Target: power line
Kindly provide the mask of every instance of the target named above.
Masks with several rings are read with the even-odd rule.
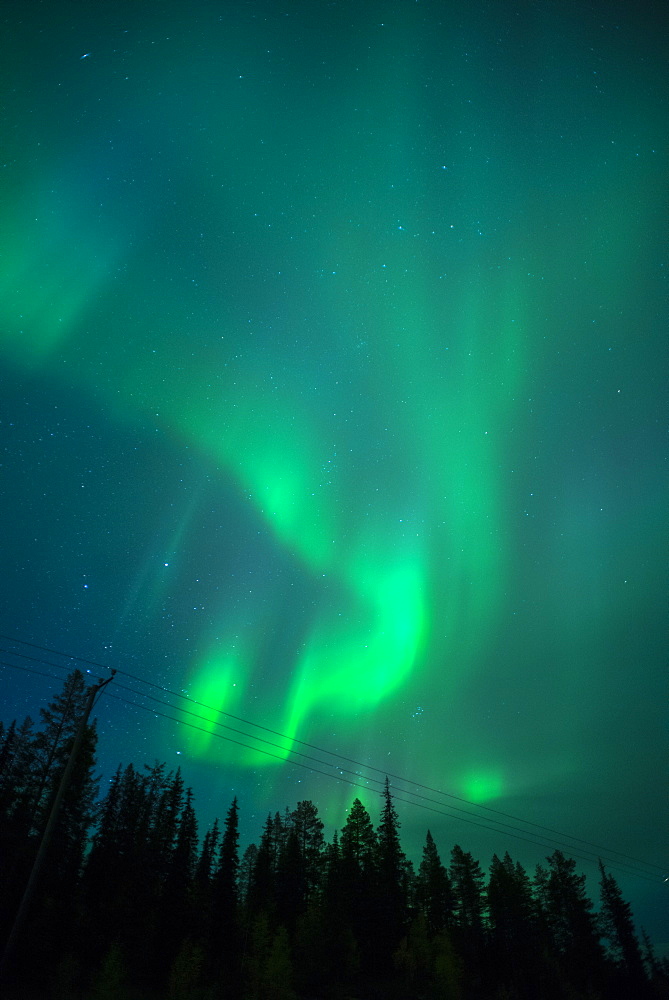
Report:
[[[633,865],[641,865],[646,867],[655,869],[659,872],[664,873],[665,869],[661,867],[624,854],[615,850],[562,832],[515,816],[485,805],[473,803],[459,796],[423,784],[392,773],[388,772],[388,777],[407,784],[413,784],[414,786],[454,800],[460,802],[473,808],[483,810],[490,813],[494,816],[502,816],[507,819],[511,819],[526,826],[531,826],[537,829],[556,834],[557,836],[571,840],[577,843],[587,845],[585,849],[586,853],[592,854],[593,852],[587,850],[587,847],[593,847],[598,851],[603,851],[609,854],[613,854],[620,858],[624,858]],[[119,669],[118,673],[156,690],[188,702],[192,704],[246,725],[279,737],[289,742],[298,744],[339,759],[348,763],[352,763],[361,768],[385,775],[387,772],[380,768],[364,763],[310,743],[298,739],[251,721],[197,701],[180,692],[175,692],[165,687],[139,677],[128,672]],[[111,669],[98,662],[85,659],[47,647],[42,646],[12,637],[4,636],[0,636],[12,642],[18,642],[39,650],[45,652],[54,653],[59,656],[65,657],[71,661],[76,661],[104,669]],[[189,710],[174,706],[167,702],[161,702],[174,710],[194,715],[198,718],[203,718],[195,713],[190,713]],[[259,741],[266,742],[262,738],[250,733],[242,733],[246,738]],[[300,751],[293,751],[288,747],[279,747],[275,744],[270,744],[286,753],[292,752],[297,754]],[[462,812],[468,817],[472,814],[455,806],[446,806],[448,808]],[[140,697],[151,698],[151,696],[141,692],[127,689]],[[507,826],[512,830],[517,830],[517,827],[511,827],[500,820],[493,820],[499,825]],[[322,761],[318,762],[328,766],[337,767],[342,771],[341,765],[333,764]],[[403,790],[408,794],[424,798],[426,797],[420,795],[407,789]],[[567,847],[570,851],[574,851],[573,845],[565,844],[563,839],[561,845]],[[223,723],[215,722],[214,725],[225,726]],[[524,830],[521,832],[531,834],[530,830]],[[378,779],[367,778],[366,780],[378,781]],[[498,831],[495,827],[486,827]],[[478,825],[485,827],[485,824],[479,823]],[[485,817],[478,816],[479,819],[485,819]],[[285,760],[285,756],[278,759]],[[623,864],[627,863],[623,861],[618,863]],[[207,720],[211,725],[211,720]],[[255,748],[260,752],[260,748]],[[475,817],[479,814],[474,813]],[[545,836],[542,832],[541,837]],[[428,801],[434,801],[429,798]],[[579,849],[583,851],[584,847]],[[626,867],[632,867],[630,864]]]
[[[116,683],[116,689],[120,687],[136,696],[149,699],[166,706],[175,711],[190,715],[198,719],[231,731],[248,739],[266,744],[282,751],[283,757],[263,750],[259,747],[251,747],[218,733],[212,733],[211,729],[202,730],[207,733],[281,760],[286,760],[286,754],[298,755],[324,766],[335,768],[340,772],[340,780],[363,787],[367,787],[342,777],[343,773],[352,774],[381,785],[380,779],[364,776],[350,770],[337,763],[332,763],[318,759],[294,749],[292,745],[297,744],[346,762],[364,770],[375,772],[396,780],[453,800],[477,810],[481,810],[491,814],[486,826],[486,817],[459,807],[442,803],[409,789],[401,789],[404,793],[463,814],[464,821],[498,833],[502,832],[499,827],[505,827],[507,831],[520,831],[510,835],[527,842],[546,847],[557,843],[583,860],[592,860],[584,857],[584,853],[598,857],[597,853],[587,849],[591,847],[597,852],[604,852],[608,855],[616,855],[614,859],[607,858],[608,864],[622,866],[633,874],[654,879],[648,871],[643,873],[633,866],[639,865],[664,873],[664,868],[595,843],[513,815],[483,804],[474,803],[464,798],[384,770],[300,739],[232,714],[198,701],[183,693],[174,691],[118,668],[117,673],[146,686],[206,710],[287,741],[291,746],[283,747],[252,733],[243,732],[216,720],[205,720],[202,715],[132,688]],[[0,637],[12,643],[17,643],[76,662],[106,670],[111,668],[98,662],[1,634]],[[176,722],[197,729],[202,729],[182,719],[175,719],[162,713],[133,702],[126,702]],[[6,650],[7,654],[46,663],[64,670],[65,666],[17,652]],[[503,817],[544,832],[533,835],[532,831],[510,825],[495,817]],[[291,759],[290,763],[304,767],[331,778],[335,776]],[[400,799],[438,813],[439,811],[411,799]],[[545,833],[554,834],[563,839],[556,841],[550,837],[545,837]],[[565,839],[586,846],[576,848],[571,844],[566,844]],[[548,844],[528,838],[541,836]],[[451,813],[440,812],[441,815],[453,817]],[[493,821],[497,826],[489,826]],[[117,700],[126,701],[115,696]]]
[[[490,806],[474,803],[464,798],[384,770],[311,743],[288,735],[198,701],[180,692],[175,692],[120,670],[117,672],[149,686],[225,717],[279,737],[289,742],[310,748],[363,768],[402,782],[446,797],[478,809],[513,820],[556,835],[618,856],[634,863],[648,866],[664,873],[664,868],[595,843],[531,821],[523,819]],[[260,738],[247,734],[254,739]]]
[[[530,836],[521,835],[531,831],[508,832],[519,829],[494,820],[488,820],[484,817],[472,818],[472,814],[453,806],[445,805],[446,809],[463,813],[464,816],[453,816],[452,812],[445,812],[443,808],[439,809],[433,806],[444,804],[404,789],[399,790],[434,804],[427,805],[414,799],[409,799],[394,793],[395,799],[451,819],[455,818],[491,832],[513,837],[537,847],[555,850],[555,845],[565,848],[570,855],[588,863],[596,865],[599,857],[591,852],[583,853],[583,849],[576,850],[570,845],[546,838],[542,841]],[[341,782],[368,790],[369,786],[342,776],[321,770],[312,765],[293,760],[256,746],[245,743],[185,720],[176,718],[158,710],[109,693],[108,697],[148,712],[154,715],[207,734],[266,756],[310,771]],[[629,876],[635,876],[656,883],[658,878],[618,860],[604,857],[609,868],[619,871]],[[317,763],[332,767],[337,766],[291,749],[280,747],[267,741],[261,741],[291,754],[297,754]],[[356,775],[369,782],[373,782],[381,786],[383,782],[376,778],[364,778],[364,775]],[[260,739],[250,734],[244,734],[237,730],[231,730],[241,735],[245,735],[251,739]],[[187,711],[163,702],[167,706],[179,712]],[[140,693],[121,685],[116,685],[135,694]],[[203,721],[209,721],[193,713],[188,713]],[[351,774],[355,773],[344,769],[339,770]],[[499,825],[509,828],[501,831]],[[150,697],[141,693],[140,697]],[[159,699],[150,699],[159,703]],[[493,826],[494,821],[498,826]]]
[[[187,721],[170,716],[163,712],[109,693],[111,699],[148,712],[154,715],[207,734],[252,751],[346,784],[368,790],[370,785],[344,777],[344,773],[351,774],[380,786],[384,783],[378,778],[367,778],[331,762],[323,761],[290,748],[285,748],[271,742],[218,722],[212,723],[253,740],[265,743],[288,754],[301,756],[310,761],[339,770],[339,775],[324,771],[310,764],[306,764],[266,750],[256,745],[248,744]],[[397,800],[451,819],[455,818],[491,832],[507,835],[536,847],[543,847],[549,850],[557,844],[568,849],[570,854],[587,863],[596,864],[595,859],[591,852],[574,851],[570,845],[546,837],[543,841],[525,836],[517,828],[498,821],[481,822],[485,817],[473,818],[471,813],[457,807],[446,805],[450,812],[433,807],[442,804],[432,799],[405,789],[399,790],[415,797],[410,799],[395,793],[393,797]],[[140,697],[146,698],[182,713],[191,715],[201,721],[210,721],[197,714],[123,685],[116,684],[120,688]],[[606,858],[609,867],[627,874],[636,876],[652,882],[657,881],[647,873],[642,872],[620,862]],[[56,680],[61,680],[56,676],[19,665],[6,663],[0,660],[0,666],[4,666]],[[464,814],[453,817],[453,811]],[[492,826],[490,822],[497,822],[498,826]],[[503,830],[499,829],[500,825],[508,829]],[[422,798],[424,802],[415,801]],[[428,801],[433,805],[425,805]]]
[[[287,754],[293,754],[327,767],[335,768],[339,771],[340,775],[349,774],[359,777],[365,777],[338,764],[325,761],[291,748],[285,748],[266,739],[249,734],[220,722],[205,719],[200,715],[187,709],[174,706],[168,702],[150,695],[142,694],[140,696],[185,714],[191,715],[201,721],[205,721],[224,729],[265,744],[282,751]],[[497,823],[496,827],[485,827],[485,823],[479,823],[475,824],[498,832],[515,831],[522,834],[531,833],[531,831],[524,830],[500,820],[493,819],[489,821]],[[553,846],[566,847],[573,851],[572,845],[565,844],[564,840],[556,840],[550,837],[546,837],[541,833],[544,843],[540,845],[548,847]],[[444,805],[434,799],[416,792],[402,789],[402,791],[426,802],[432,803],[434,805]],[[472,815],[469,811],[457,806],[447,805],[446,807],[454,812],[461,813],[466,817],[468,822],[473,822]],[[639,870],[635,868],[633,864],[607,858],[607,860],[631,870],[629,873],[640,874]],[[591,855],[591,859],[596,860],[600,856],[596,853],[583,848],[578,848],[581,852],[580,857],[584,855]],[[116,686],[128,691],[133,694],[140,694],[125,685],[117,684]],[[376,778],[367,778],[366,780],[374,782],[379,785],[383,784],[382,779]],[[229,739],[219,733],[214,733],[208,730],[202,730],[225,739]],[[275,754],[269,753],[268,755],[285,761],[286,757],[279,757]],[[336,777],[336,775],[332,775],[327,772],[317,771],[329,777]],[[258,752],[263,752],[260,747],[252,747]],[[187,723],[183,720],[174,720],[185,724],[192,725],[191,723]],[[538,842],[536,841],[529,841],[527,837],[520,837],[528,842]],[[608,853],[606,854],[617,853],[608,851],[606,848],[601,848]],[[477,819],[484,819],[484,817],[477,817]],[[428,788],[422,785],[417,787]],[[422,803],[415,802],[416,806]],[[500,831],[499,827],[506,828]],[[234,740],[230,740],[230,742],[239,742]],[[360,784],[356,782],[350,782],[353,784]],[[146,711],[152,711],[148,707]],[[290,763],[298,763],[295,760]],[[444,815],[451,815],[446,813],[441,813]],[[248,746],[245,744],[239,744],[243,746]],[[195,728],[202,729],[202,727],[196,727]],[[501,812],[500,815],[506,815]],[[410,801],[406,799],[402,801]]]
[[[4,661],[0,661],[0,666],[14,669],[52,679],[60,682],[62,679],[54,675],[16,664],[8,663]]]

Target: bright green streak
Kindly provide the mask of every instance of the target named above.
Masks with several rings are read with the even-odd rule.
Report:
[[[245,743],[245,738],[228,727],[235,728],[235,722],[228,716],[237,715],[243,711],[245,692],[245,675],[237,654],[233,651],[228,654],[214,653],[201,665],[187,695],[195,705],[191,708],[198,718],[186,715],[186,721],[197,728],[184,730],[190,753],[197,756],[211,755],[219,759],[239,759],[240,753],[247,762],[253,752],[240,750],[239,743]],[[226,738],[240,742],[233,745],[226,742]]]
[[[329,619],[315,627],[308,647],[295,670],[289,701],[289,714],[283,730],[290,736],[298,736],[310,712],[327,710],[356,717],[372,709],[400,687],[420,659],[426,620],[425,600],[418,558],[403,565],[372,569],[361,567],[353,582],[365,602],[365,614],[357,630],[348,626],[337,635]]]

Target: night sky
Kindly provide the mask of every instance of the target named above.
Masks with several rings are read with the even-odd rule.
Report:
[[[579,849],[579,868],[596,878],[585,851],[666,866],[667,454],[667,75],[663,4],[622,2],[342,0],[27,3],[7,5],[3,16],[0,283],[2,633],[121,670],[97,707],[100,767],[107,776],[118,763],[181,765],[203,828],[238,795],[245,843],[258,837],[267,813],[312,798],[332,835],[356,794],[378,820],[378,780],[391,773],[406,850],[417,861],[428,826],[446,863],[456,841],[488,867],[493,850],[532,866],[556,847]],[[3,639],[0,718],[38,714],[76,661]],[[612,868],[639,919],[660,946],[669,941],[665,870],[635,863],[637,876]]]

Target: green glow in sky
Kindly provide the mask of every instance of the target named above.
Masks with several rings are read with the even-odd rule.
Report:
[[[214,656],[200,667],[189,692],[191,698],[201,707],[197,711],[204,721],[195,720],[202,729],[196,730],[189,736],[191,753],[202,755],[212,748],[213,733],[221,732],[218,723],[228,724],[229,719],[220,713],[236,714],[243,704],[243,674],[233,656],[219,656]],[[221,754],[219,741],[215,740],[214,752]]]
[[[469,801],[479,804],[499,798],[504,792],[504,782],[499,773],[491,772],[475,772],[464,776],[460,787],[461,795]]]
[[[110,700],[99,748],[112,760],[179,763],[212,814],[222,816],[234,793],[250,822],[310,796],[333,827],[358,793],[375,813],[378,794],[289,764],[299,740],[435,788],[649,858],[664,851],[655,777],[664,765],[666,482],[661,468],[666,446],[666,56],[646,5],[354,0],[176,4],[137,3],[69,6],[25,4],[9,15],[13,43],[7,54],[0,243],[1,486],[5,632],[112,665],[197,701],[201,730]],[[442,853],[469,834],[438,810],[428,818]],[[247,751],[230,714],[281,734]],[[419,853],[428,819],[402,807],[404,830]],[[3,720],[27,712],[20,690]]]

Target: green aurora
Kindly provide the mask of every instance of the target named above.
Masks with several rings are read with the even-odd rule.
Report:
[[[99,714],[111,761],[182,754],[184,771],[220,815],[232,787],[255,817],[309,795],[334,824],[352,798],[351,786],[298,776],[286,764],[297,738],[661,864],[656,779],[661,754],[660,723],[666,481],[659,473],[666,345],[666,74],[652,6],[418,2],[198,2],[60,6],[47,14],[33,2],[9,19],[0,301],[8,515],[3,532],[8,633],[153,678],[202,704],[199,730],[158,718],[133,721],[117,702]],[[271,755],[219,739],[223,711],[283,733]],[[428,825],[421,813],[403,818],[410,836]],[[442,850],[470,835],[444,826]]]

